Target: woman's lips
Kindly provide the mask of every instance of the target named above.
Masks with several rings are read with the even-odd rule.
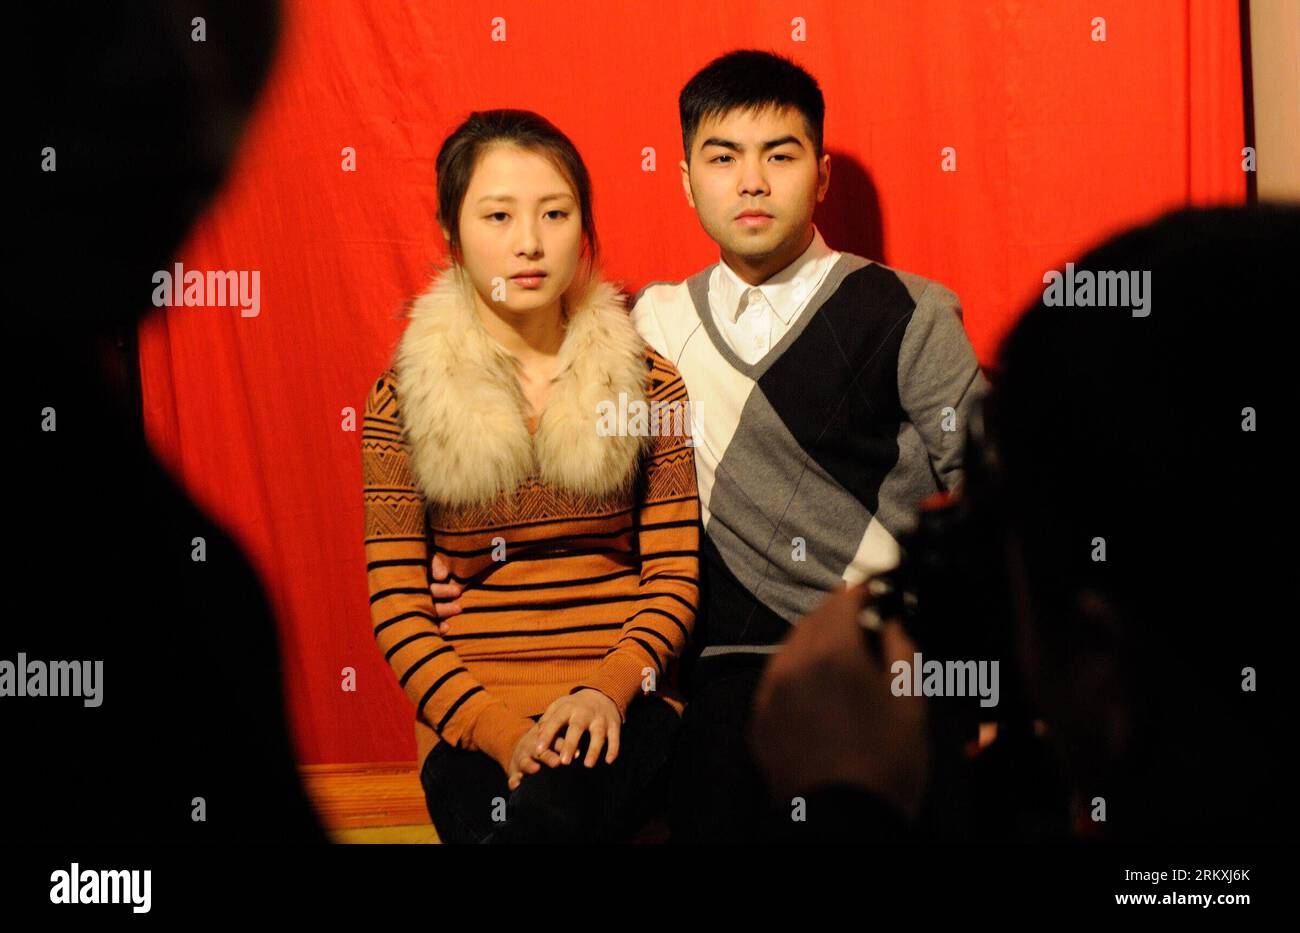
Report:
[[[522,288],[531,289],[535,289],[540,287],[546,277],[543,273],[538,275],[525,275],[512,277],[512,281]]]

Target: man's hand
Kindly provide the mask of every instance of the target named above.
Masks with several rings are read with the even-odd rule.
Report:
[[[589,746],[584,763],[589,769],[599,761],[602,747],[607,745],[606,763],[613,763],[618,753],[622,720],[617,706],[613,700],[600,691],[589,688],[558,698],[552,702],[539,721],[540,735],[533,751],[539,753],[550,749],[553,741],[561,763],[568,765],[573,758],[584,731],[590,734]],[[566,730],[561,740],[556,741],[562,728]]]
[[[554,751],[548,748],[538,749],[540,729],[538,724],[534,724],[517,742],[505,769],[508,780],[508,787],[511,791],[516,790],[525,775],[540,772],[542,763],[552,767],[560,765],[560,756]]]
[[[461,606],[456,600],[464,591],[459,583],[445,582],[449,575],[449,568],[440,554],[435,553],[431,562],[431,577],[436,581],[429,586],[433,597],[435,612],[439,619],[438,628],[440,634],[445,635],[450,632],[450,625],[447,621],[450,617],[461,612]]]
[[[864,584],[832,593],[816,610],[799,621],[780,652],[774,655],[756,691],[750,739],[753,752],[776,795],[781,799],[822,786],[845,784],[867,788],[914,818],[919,808],[929,771],[929,747],[926,738],[926,707],[924,698],[892,695],[890,665],[897,660],[911,661],[915,648],[897,623],[887,623],[881,634],[882,658],[872,657],[857,617],[868,595]]]

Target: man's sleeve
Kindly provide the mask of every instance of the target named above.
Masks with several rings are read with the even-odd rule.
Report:
[[[632,322],[643,340],[665,359],[671,360],[666,337],[659,319],[657,309],[649,291],[654,283],[640,289],[635,297],[631,317]]]
[[[917,303],[901,344],[898,369],[898,390],[903,409],[923,440],[933,467],[945,489],[950,490],[961,480],[967,423],[973,408],[988,387],[961,321],[961,309],[956,295],[944,286],[932,282],[926,287]]]

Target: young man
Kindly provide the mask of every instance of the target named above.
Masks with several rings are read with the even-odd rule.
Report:
[[[676,365],[699,412],[695,449],[702,522],[702,595],[672,818],[675,837],[689,841],[742,841],[778,838],[791,810],[771,811],[745,739],[753,695],[764,665],[796,622],[838,588],[897,562],[896,536],[911,523],[919,500],[960,480],[966,414],[986,385],[964,330],[956,296],[940,284],[828,247],[813,224],[814,207],[828,192],[831,159],[823,151],[824,100],[814,77],[786,59],[760,51],[735,51],[712,62],[686,84],[679,99],[685,158],[680,165],[685,196],[721,252],[721,261],[676,284],[649,284],[637,295],[632,320],[647,343]]]

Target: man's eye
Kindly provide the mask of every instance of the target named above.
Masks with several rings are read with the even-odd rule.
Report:
[[[775,154],[772,158],[778,159],[782,159],[787,161],[791,161],[792,157],[786,154]]]
[[[721,155],[717,156],[710,160],[710,162],[718,162],[723,159],[731,159],[732,157],[728,155]]]

